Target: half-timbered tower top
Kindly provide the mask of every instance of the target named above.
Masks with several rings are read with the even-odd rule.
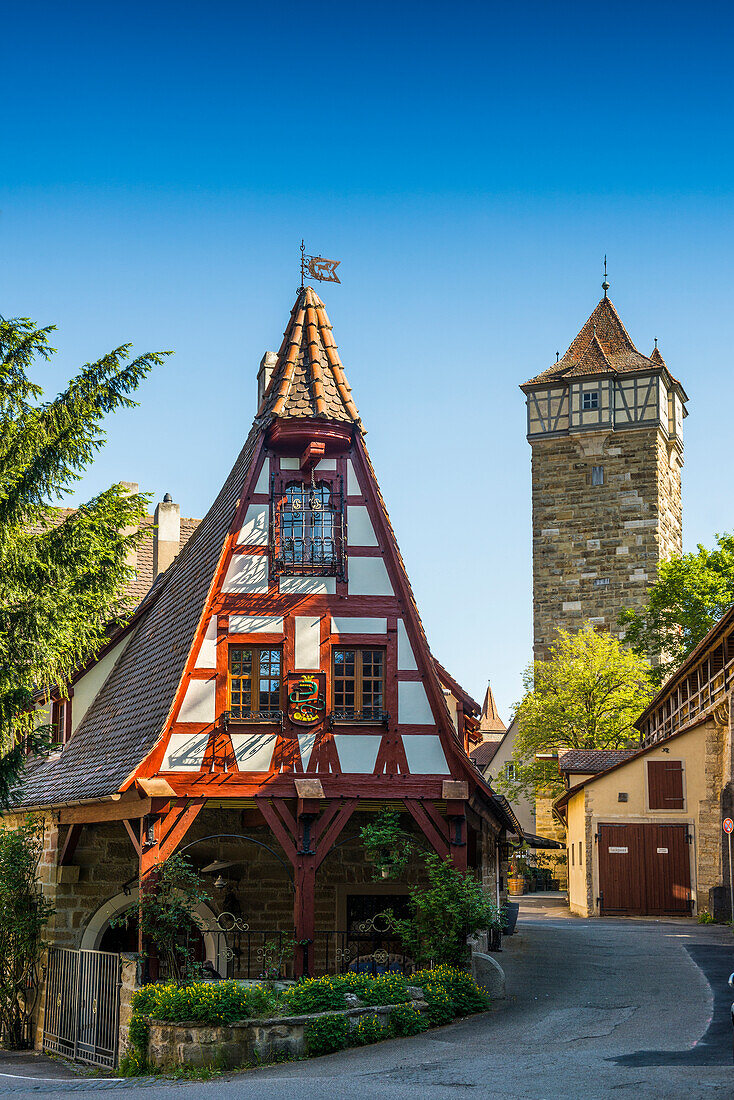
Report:
[[[562,432],[643,427],[658,424],[672,441],[682,450],[681,423],[686,414],[685,406],[687,396],[680,383],[673,377],[656,345],[649,357],[637,350],[606,292],[563,356],[553,365],[527,381],[521,387],[527,396],[529,440]]]

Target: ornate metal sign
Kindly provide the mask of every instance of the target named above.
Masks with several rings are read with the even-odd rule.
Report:
[[[313,673],[295,674],[291,673],[288,677],[288,717],[291,723],[302,727],[313,728],[323,721],[325,708],[324,673]]]
[[[301,250],[301,285],[307,277],[320,281],[326,281],[340,284],[340,280],[335,271],[341,261],[335,261],[319,256],[305,255],[305,245],[302,239]]]

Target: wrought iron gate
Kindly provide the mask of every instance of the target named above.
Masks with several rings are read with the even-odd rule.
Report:
[[[44,1022],[43,1049],[77,1060],[109,1068],[117,1065],[120,983],[120,957],[118,953],[50,947],[48,953]]]

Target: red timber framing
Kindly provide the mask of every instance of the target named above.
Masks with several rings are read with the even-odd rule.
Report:
[[[133,845],[139,847],[141,880],[179,846],[207,801],[253,800],[294,871],[296,940],[304,948],[296,965],[299,973],[312,972],[316,874],[352,815],[364,804],[402,803],[431,848],[461,869],[467,868],[470,833],[466,806],[473,806],[472,843],[483,818],[492,836],[519,828],[506,804],[500,803],[467,756],[466,743],[480,707],[432,658],[393,531],[363,439],[362,428],[337,356],[323,306],[308,287],[296,306],[259,414],[260,433],[200,614],[184,670],[156,745],[129,775],[120,792],[164,786],[166,797],[153,797],[137,831],[133,814],[119,813]],[[343,508],[343,568],[319,575],[273,575],[271,487],[293,480],[310,486],[313,478],[338,486]],[[228,653],[231,646],[271,648],[280,654],[281,705],[247,716],[231,714]],[[334,649],[379,648],[385,653],[382,716],[336,713],[333,691]],[[344,406],[330,414],[326,395],[313,416],[287,410],[303,319],[309,340],[324,343],[312,376],[318,381],[329,368],[335,380],[322,394],[340,392]],[[291,682],[308,676],[317,683],[318,718],[306,729],[288,702]],[[177,746],[193,746],[197,752],[181,764]],[[453,695],[455,722],[446,701],[444,687]]]

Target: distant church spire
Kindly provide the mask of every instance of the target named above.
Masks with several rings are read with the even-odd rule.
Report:
[[[608,281],[607,272],[607,257],[605,253],[604,260],[604,280],[602,284],[602,287],[604,294],[605,299],[610,285]]]

